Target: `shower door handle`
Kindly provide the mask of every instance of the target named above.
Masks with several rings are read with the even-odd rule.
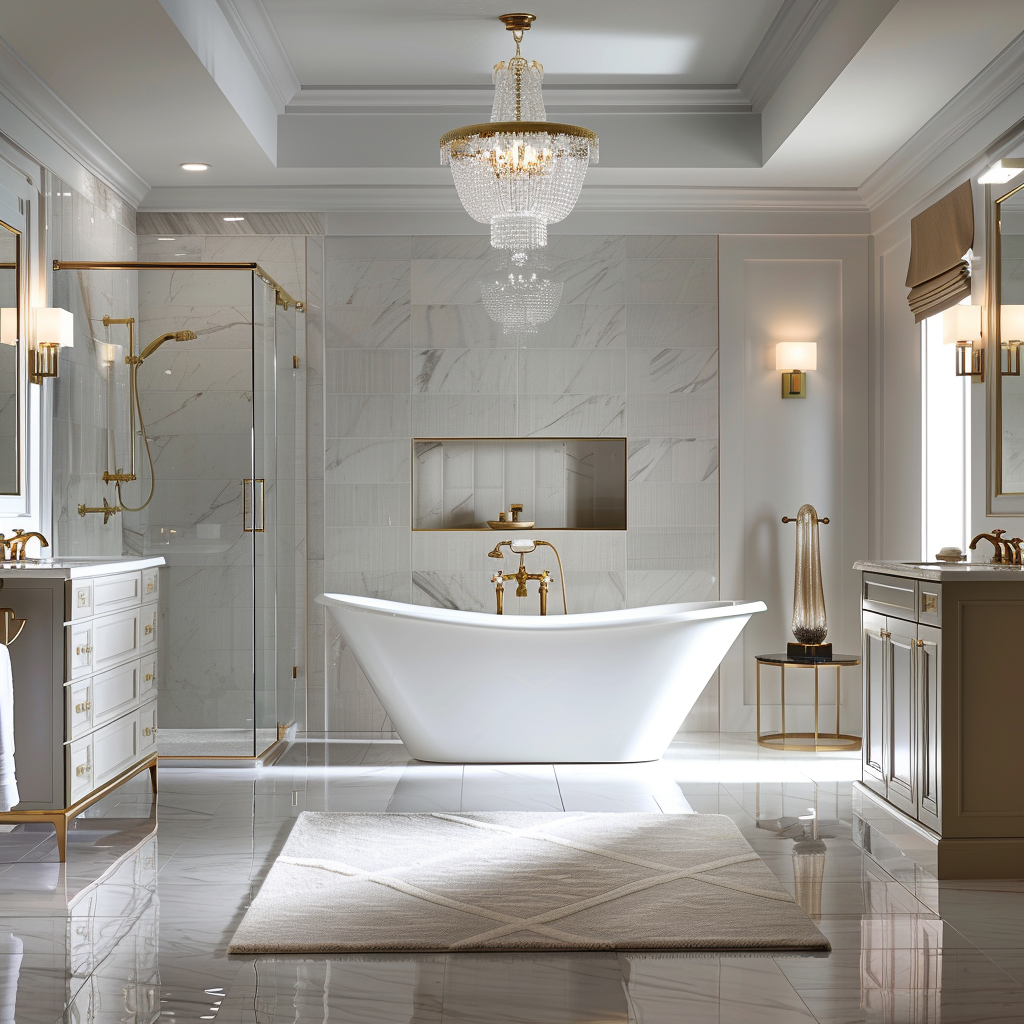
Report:
[[[265,532],[265,480],[261,478],[245,478],[243,482],[243,531],[248,533]]]

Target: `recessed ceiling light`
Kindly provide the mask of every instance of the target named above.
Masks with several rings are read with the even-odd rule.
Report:
[[[187,162],[180,165],[183,170],[196,172],[201,171],[205,171],[209,169],[210,165],[199,162]]]
[[[177,238],[169,237],[159,237],[158,240],[161,241],[175,241],[176,239]]]
[[[978,180],[980,184],[1004,184],[1021,173],[1024,168],[1024,158],[1005,158],[994,163]]]
[[[240,222],[245,220],[245,218],[241,216],[226,216],[221,219],[226,222]]]

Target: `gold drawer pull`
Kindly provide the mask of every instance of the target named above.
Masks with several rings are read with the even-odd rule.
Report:
[[[891,631],[881,630],[880,629],[879,634],[880,638],[885,639],[891,639]]]
[[[88,654],[92,653],[93,649],[91,645],[80,645],[76,647],[76,655]]]
[[[90,763],[85,765],[81,765],[76,768],[76,775],[79,777],[83,777],[87,775],[91,771],[91,767]]]
[[[85,713],[91,710],[92,705],[91,701],[85,701],[80,703],[76,704],[75,709],[76,713],[80,714]]]
[[[151,580],[147,580],[146,589],[147,592],[152,592],[154,588],[154,581],[150,579]]]
[[[153,677],[153,673],[146,672],[145,677],[144,677],[146,682],[152,681]]]
[[[149,737],[155,733],[155,728],[145,727],[143,731],[144,736]]]
[[[916,645],[919,649],[924,647],[926,642],[922,639],[917,639],[916,641]]]
[[[149,635],[155,631],[155,625],[149,624],[144,625],[144,634]]]

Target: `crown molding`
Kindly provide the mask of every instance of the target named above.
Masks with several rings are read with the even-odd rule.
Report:
[[[125,162],[32,71],[4,41],[0,38],[0,93],[46,136],[47,144],[53,146],[110,187],[133,207],[137,207],[150,190],[149,185]],[[14,139],[17,143],[56,173],[68,179],[75,177],[65,168],[51,165],[62,161],[52,153],[40,152],[30,139]]]
[[[348,113],[352,114],[440,112],[478,116],[493,105],[494,88],[483,86],[399,86],[393,87],[321,86],[300,88],[286,106],[287,114]],[[738,87],[732,86],[575,86],[544,84],[545,106],[548,112],[603,113],[743,112],[751,112],[750,102]]]
[[[1024,34],[1020,34],[999,55],[862,183],[858,191],[869,209],[873,211],[886,202],[1024,84]]]
[[[761,112],[793,66],[805,46],[839,0],[786,0],[776,16],[741,76],[738,87],[740,93],[749,98],[752,111]]]
[[[281,114],[301,88],[300,83],[270,16],[261,0],[215,0],[247,58]]]
[[[451,184],[430,185],[382,185],[191,187],[154,188],[145,199],[142,213],[214,212],[229,208],[260,212],[446,213],[463,210],[455,190]],[[711,212],[868,213],[867,208],[855,189],[729,188],[585,185],[576,208],[596,212]]]

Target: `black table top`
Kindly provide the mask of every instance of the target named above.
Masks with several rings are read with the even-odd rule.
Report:
[[[843,666],[856,665],[860,663],[860,656],[835,654],[831,658],[813,659],[794,659],[785,654],[760,654],[755,656],[755,660],[762,663],[805,667],[826,666],[830,665]]]

